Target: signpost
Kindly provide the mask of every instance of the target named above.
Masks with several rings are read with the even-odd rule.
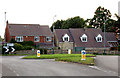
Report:
[[[71,49],[68,49],[68,54],[71,54]]]
[[[86,54],[85,50],[82,50],[81,53],[81,60],[86,60]]]
[[[40,50],[37,50],[37,57],[40,57]]]

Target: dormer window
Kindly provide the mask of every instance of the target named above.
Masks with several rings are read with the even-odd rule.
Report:
[[[83,42],[87,42],[87,35],[85,34],[83,34],[81,38],[80,36],[81,41]]]
[[[69,42],[69,37],[66,33],[63,37],[63,41],[65,42]]]
[[[97,43],[98,42],[102,42],[102,36],[99,34],[96,38]]]

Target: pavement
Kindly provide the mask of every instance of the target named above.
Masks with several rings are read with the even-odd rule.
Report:
[[[2,76],[118,76],[118,74],[119,73],[115,72],[116,73],[110,72],[104,69],[100,69],[100,68],[96,66],[92,66],[79,64],[74,63],[60,62],[56,61],[53,59],[21,59],[23,56],[0,56],[0,60],[1,58],[2,57],[2,61],[0,61],[0,67],[2,63]],[[1,75],[1,71],[0,73]]]

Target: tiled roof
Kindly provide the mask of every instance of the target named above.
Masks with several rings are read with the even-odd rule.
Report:
[[[62,39],[65,34],[67,34],[70,38],[70,40],[68,41],[73,42],[73,39],[70,33],[69,29],[55,29],[55,32],[59,42],[63,42],[63,39]]]
[[[48,25],[44,25],[34,24],[8,24],[9,31],[11,36],[52,36],[51,30],[50,30]]]
[[[104,37],[103,33],[100,29],[90,28],[85,28],[87,29],[81,28],[72,28],[68,29],[57,29],[55,30],[57,37],[60,43],[62,40],[62,35],[66,33],[69,35],[70,35],[70,41],[74,41],[76,46],[76,47],[80,47],[95,48],[103,48],[104,46]],[[83,34],[86,34],[87,36],[87,42],[82,42],[80,38]],[[96,39],[96,37],[100,34],[102,37],[102,42],[97,42]],[[106,45],[105,43],[106,47],[110,47],[107,42],[106,40]]]
[[[114,32],[106,32],[106,37],[107,41],[116,41],[117,43],[117,40],[115,36]]]

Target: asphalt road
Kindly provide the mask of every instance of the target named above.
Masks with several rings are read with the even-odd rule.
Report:
[[[80,64],[76,64],[63,62],[54,61],[54,59],[28,59],[30,60],[26,59],[21,59],[22,56],[4,56],[0,56],[0,60],[1,58],[2,57],[2,61],[0,61],[0,67],[2,63],[2,75],[5,76],[116,76],[119,74],[111,72],[110,71],[106,71],[97,67],[85,65]],[[1,75],[1,71],[0,73]]]

